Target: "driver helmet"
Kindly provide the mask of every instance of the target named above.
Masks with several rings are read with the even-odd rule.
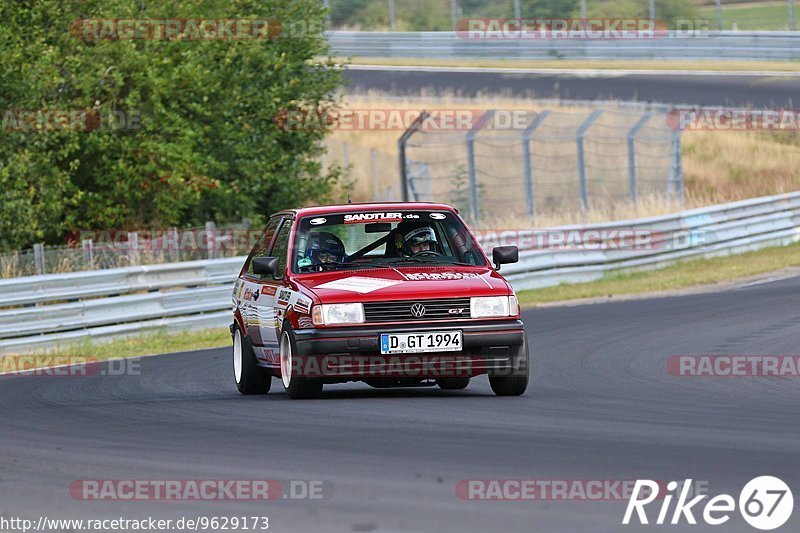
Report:
[[[343,242],[336,236],[328,232],[312,232],[309,236],[306,248],[306,257],[321,263],[343,263],[346,256]]]
[[[435,232],[431,226],[426,224],[411,226],[405,226],[402,224],[397,227],[396,241],[395,244],[402,255],[409,256],[425,251],[435,251],[435,247],[437,240]]]

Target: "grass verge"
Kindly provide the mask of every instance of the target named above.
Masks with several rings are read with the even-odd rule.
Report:
[[[724,5],[722,9],[723,29],[728,30],[772,30],[785,31],[789,30],[788,19],[788,6],[786,1],[761,1],[763,2]],[[712,27],[716,28],[716,6],[710,6],[699,9],[700,18],[709,20]]]
[[[562,285],[533,290],[520,291],[517,295],[523,307],[533,307],[540,304],[582,299],[653,293],[726,283],[791,267],[800,266],[800,243],[782,247],[775,247],[747,253],[717,258],[688,260],[659,270],[639,272],[611,274],[598,281],[580,284]]]
[[[106,340],[83,339],[79,341],[68,343],[52,348],[43,349],[34,353],[67,360],[84,358],[91,361],[140,356],[154,354],[163,354],[219,347],[230,345],[231,339],[229,331],[225,328],[178,332],[159,331]],[[46,364],[47,358],[41,360]]]
[[[342,64],[367,65],[449,67],[484,68],[556,69],[573,70],[585,69],[602,70],[653,70],[726,71],[765,71],[800,72],[800,62],[784,61],[669,61],[641,60],[637,61],[591,60],[506,60],[493,58],[485,60],[462,60],[415,58],[397,58],[354,57],[337,59]]]

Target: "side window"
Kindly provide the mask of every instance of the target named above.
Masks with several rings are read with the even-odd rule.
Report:
[[[248,257],[247,275],[255,277],[252,267],[252,261],[253,257],[261,257],[268,256],[270,245],[282,219],[278,217],[270,219],[264,232],[256,244],[249,258]]]
[[[271,252],[270,255],[279,258],[279,263],[278,274],[275,279],[282,279],[286,269],[289,244],[289,238],[291,230],[294,221],[290,219],[285,219],[279,231]]]

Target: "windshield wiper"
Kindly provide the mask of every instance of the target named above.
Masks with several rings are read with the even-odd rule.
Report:
[[[338,270],[353,269],[366,268],[385,267],[389,266],[378,263],[323,263],[318,265],[313,265],[313,267],[318,267],[324,270]]]
[[[405,257],[392,260],[393,261],[382,263],[388,265],[407,263],[421,263],[445,265],[468,266],[478,266],[463,262],[454,261],[444,258],[440,259],[430,258]]]

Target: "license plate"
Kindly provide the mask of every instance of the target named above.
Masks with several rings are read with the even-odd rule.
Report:
[[[442,332],[401,333],[395,334],[381,334],[380,338],[381,342],[381,354],[410,353],[443,352],[461,351],[462,347],[462,331],[447,331]]]

